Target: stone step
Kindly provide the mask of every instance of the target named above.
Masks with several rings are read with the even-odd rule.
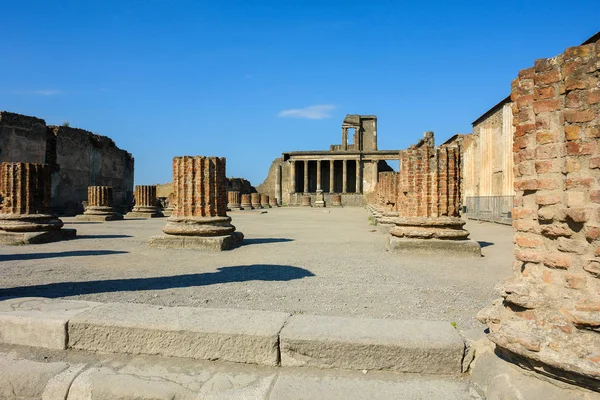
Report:
[[[39,298],[22,298],[0,301],[0,343],[55,349],[73,349],[106,353],[143,354],[288,367],[293,366],[363,370],[386,370],[414,373],[443,374],[460,374],[465,345],[463,339],[450,324],[445,322],[384,320],[326,316],[292,315],[285,313],[261,311],[180,307],[164,307],[145,304],[123,303],[99,303]]]
[[[89,353],[71,350],[46,350],[41,354],[32,348],[0,345],[0,398],[7,400],[37,399],[46,400],[89,400],[112,399],[130,400],[149,399],[159,400],[226,399],[267,400],[325,399],[330,400],[379,399],[403,399],[410,400],[425,399],[478,400],[482,399],[466,379],[451,377],[436,377],[423,375],[382,372],[371,372],[349,371],[267,367],[242,364],[232,364],[155,356],[139,356]]]

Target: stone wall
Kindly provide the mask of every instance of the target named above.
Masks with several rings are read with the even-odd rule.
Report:
[[[501,288],[502,298],[492,307],[481,312],[479,318],[490,326],[489,338],[496,343],[498,350],[524,366],[565,381],[589,387],[600,388],[600,152],[598,140],[600,136],[600,42],[572,48],[555,58],[536,60],[534,67],[520,71],[512,86],[512,96],[515,131],[514,150],[516,199],[513,212],[515,237],[514,277],[506,281]]]
[[[113,188],[114,200],[114,206],[119,207],[131,205],[133,197],[134,169],[134,160],[130,153],[118,148],[109,137],[96,135],[85,130],[63,126],[49,126],[48,130],[54,138],[55,146],[55,166],[52,178],[52,206],[60,208],[69,203],[79,204],[87,199],[87,186],[109,186]]]
[[[46,125],[44,120],[33,117],[2,111],[0,111],[0,162],[13,162],[46,163]]]
[[[55,211],[61,213],[67,210],[74,214],[82,211],[81,202],[87,200],[87,187],[94,185],[113,186],[115,193],[115,206],[126,206],[131,203],[133,188],[134,160],[130,153],[118,148],[111,139],[84,130],[62,126],[46,126],[45,120],[2,111],[0,115],[0,161],[14,161],[50,164],[52,171],[52,206]]]

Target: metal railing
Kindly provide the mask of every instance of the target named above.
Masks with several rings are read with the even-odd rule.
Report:
[[[463,210],[463,215],[470,219],[508,224],[512,224],[512,217],[511,213],[513,206],[514,196],[480,196],[476,197],[466,197],[466,204]]]

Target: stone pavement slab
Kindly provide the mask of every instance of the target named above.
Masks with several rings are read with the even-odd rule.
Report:
[[[67,323],[70,318],[100,304],[92,302],[82,301],[60,300],[30,297],[28,298],[0,299],[0,343],[23,345],[56,349],[65,349],[67,341]]]
[[[179,307],[166,307],[128,303],[108,303],[76,316],[69,321],[69,347],[77,349],[115,353],[148,354],[211,360],[219,360],[266,365],[277,365],[279,360],[278,349],[278,335],[289,315],[285,313],[244,310]]]
[[[461,372],[461,366],[464,350],[464,342],[455,329],[447,322],[362,319],[344,317],[300,315],[293,315],[280,334],[281,362],[282,366],[308,366],[326,368],[392,370],[406,372],[441,374],[457,374]]]

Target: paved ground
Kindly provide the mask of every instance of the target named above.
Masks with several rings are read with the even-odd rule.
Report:
[[[508,226],[470,221],[467,226],[472,238],[482,243],[484,257],[477,259],[450,258],[442,254],[429,257],[406,257],[384,251],[386,236],[377,232],[367,221],[367,210],[360,208],[326,209],[279,208],[267,210],[266,215],[256,211],[231,212],[233,222],[246,236],[244,247],[221,253],[203,253],[191,250],[168,250],[150,249],[146,243],[151,236],[160,234],[166,219],[116,221],[104,223],[77,223],[74,218],[64,218],[67,227],[78,228],[78,239],[58,243],[22,246],[0,246],[0,297],[31,296],[83,299],[102,302],[134,302],[173,306],[178,305],[284,311],[294,313],[404,319],[444,320],[457,323],[459,330],[480,326],[475,317],[476,312],[490,303],[495,296],[493,287],[511,274],[512,248],[512,229]]]
[[[351,371],[264,367],[151,356],[104,355],[75,351],[53,351],[14,346],[0,345],[0,399],[65,399],[69,400],[126,399],[189,400],[193,399],[298,400],[402,399],[407,400],[481,400],[482,398],[466,379],[448,376],[431,376],[371,371]]]

